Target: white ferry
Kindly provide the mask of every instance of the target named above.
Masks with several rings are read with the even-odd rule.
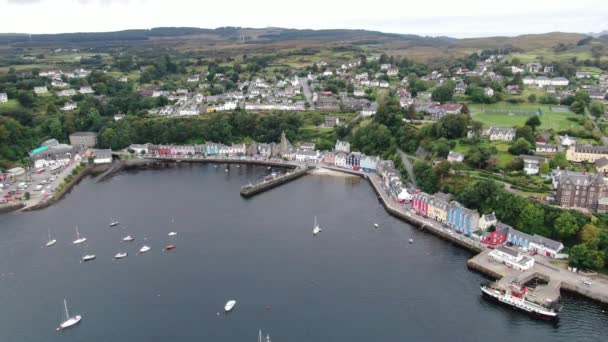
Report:
[[[558,314],[556,310],[528,301],[526,298],[527,289],[524,287],[518,290],[501,290],[485,285],[481,285],[481,290],[484,297],[494,301],[511,307],[517,310],[522,311],[536,318],[547,320],[554,320],[558,319]]]

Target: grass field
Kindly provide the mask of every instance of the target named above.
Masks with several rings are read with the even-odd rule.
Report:
[[[498,158],[498,167],[503,169],[512,161],[514,156],[509,153],[508,151],[510,144],[506,142],[495,142],[483,141],[478,145],[483,146],[492,146],[496,147],[497,151],[496,157]],[[459,142],[456,145],[453,150],[460,153],[466,154],[470,148],[470,145],[464,145]]]
[[[520,104],[516,105],[504,103],[499,103],[488,105],[470,105],[472,119],[482,122],[484,126],[511,127],[524,125],[527,119],[536,113],[539,109],[543,112],[540,118],[541,124],[540,128],[545,130],[552,129],[556,131],[570,129],[579,129],[582,127],[576,122],[567,119],[577,117],[577,115],[570,112],[566,113],[556,112],[552,112],[552,106],[548,105],[534,104]]]
[[[17,100],[13,99],[9,99],[8,102],[4,103],[0,103],[0,113],[8,112],[9,111],[13,111],[19,108],[21,106],[20,105]]]

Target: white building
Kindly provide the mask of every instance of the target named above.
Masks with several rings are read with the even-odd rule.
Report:
[[[43,94],[48,93],[48,90],[46,86],[43,86],[39,87],[34,87],[34,93],[37,94]]]
[[[515,138],[516,133],[516,129],[512,128],[511,128],[490,127],[487,133],[489,137],[490,141],[513,141]]]
[[[337,152],[339,153],[336,153],[334,161],[335,165],[339,167],[346,167],[347,163],[346,162],[347,154],[342,152]]]
[[[58,96],[65,97],[72,96],[76,95],[76,91],[73,89],[65,89],[67,90],[63,90],[58,93]]]
[[[534,266],[534,259],[523,255],[518,251],[508,247],[504,246],[499,246],[489,253],[489,258],[495,260],[508,266],[509,267],[522,271],[526,271]]]
[[[4,103],[8,102],[8,97],[6,93],[0,93],[0,103]]]
[[[335,145],[335,151],[337,152],[341,152],[350,153],[350,143],[346,141],[337,140],[336,144]]]
[[[484,94],[489,97],[493,96],[494,94],[494,90],[492,88],[488,87],[487,86],[484,90]]]
[[[79,92],[82,94],[90,94],[94,93],[94,90],[89,86],[84,86],[80,88]]]
[[[75,102],[67,101],[69,102],[65,102],[64,106],[61,109],[61,110],[68,111],[77,109],[77,104]]]
[[[310,150],[300,150],[296,151],[295,156],[296,161],[303,162],[311,162],[316,163],[319,161],[319,157],[320,155],[318,151]]]
[[[482,215],[479,220],[478,223],[478,228],[481,230],[485,231],[492,226],[496,226],[496,225],[498,221],[494,212],[493,214]]]

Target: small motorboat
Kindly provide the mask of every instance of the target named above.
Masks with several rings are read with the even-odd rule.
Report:
[[[92,255],[86,255],[82,257],[82,261],[84,262],[92,260],[96,258],[96,256],[91,254]]]
[[[151,248],[149,246],[145,245],[141,247],[139,251],[140,253],[144,253],[150,250]]]
[[[372,225],[376,228],[377,228],[380,226],[376,223],[375,223]]]
[[[234,300],[229,300],[225,305],[225,311],[226,313],[232,311],[235,305],[236,305],[236,301]]]
[[[408,240],[410,244],[414,242],[415,241],[411,238]]]
[[[120,259],[124,258],[128,255],[127,252],[121,252],[117,253],[114,257],[116,259]]]
[[[128,242],[130,242],[134,240],[134,237],[130,235],[129,235],[125,237],[121,240]]]
[[[177,234],[177,232],[172,232],[168,233],[168,236],[176,236]]]
[[[230,170],[227,168],[226,167],[225,172],[228,172]]]
[[[168,245],[164,247],[163,250],[171,250],[176,248],[176,246],[174,245]]]
[[[117,226],[119,223],[118,221],[114,221],[116,222],[112,222],[108,225],[111,227]]]
[[[268,166],[267,169],[270,170],[271,170],[271,166]]]
[[[64,301],[64,305],[66,317],[66,320],[61,323],[57,329],[57,331],[63,330],[64,329],[69,328],[77,324],[81,321],[82,317],[83,316],[77,315],[73,315],[75,316],[70,317],[67,304],[67,300],[65,298]]]

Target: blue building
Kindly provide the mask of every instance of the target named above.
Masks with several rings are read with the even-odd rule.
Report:
[[[219,155],[220,151],[220,144],[214,143],[206,143],[204,147],[204,152],[205,156],[212,156]]]
[[[452,202],[447,210],[447,222],[448,226],[459,232],[469,236],[478,229],[479,215],[477,211],[466,208],[457,202]]]

